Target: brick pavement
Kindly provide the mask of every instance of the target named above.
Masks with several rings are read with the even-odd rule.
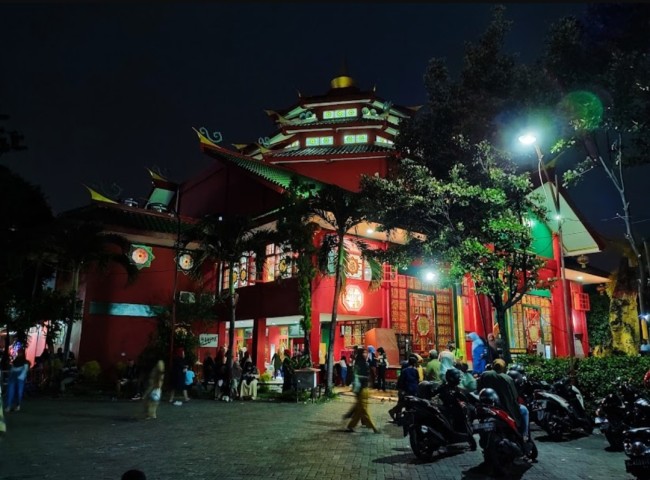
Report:
[[[142,406],[140,402],[87,400],[71,398],[51,399],[46,398],[26,399],[21,412],[7,414],[8,434],[0,439],[0,480],[46,479],[119,479],[122,473],[132,467],[145,470],[148,479],[225,479],[276,478],[284,480],[440,479],[445,480],[487,478],[475,468],[482,460],[480,452],[465,452],[424,463],[415,458],[401,429],[389,423],[387,411],[394,403],[374,397],[371,401],[371,414],[382,431],[378,436],[364,428],[358,428],[356,433],[344,433],[341,416],[353,403],[353,397],[347,393],[337,400],[322,404],[255,401],[227,403],[195,399],[179,408],[163,402],[159,408],[157,420],[138,420]],[[633,479],[625,473],[623,452],[606,452],[607,441],[599,433],[558,443],[538,441],[539,462],[512,477],[528,480],[577,479]],[[535,431],[534,438],[544,437],[543,432]]]

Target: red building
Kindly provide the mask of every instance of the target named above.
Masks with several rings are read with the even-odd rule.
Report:
[[[349,76],[334,77],[328,92],[319,96],[299,96],[297,103],[286,109],[266,111],[275,124],[275,134],[250,145],[236,145],[236,151],[222,147],[205,133],[198,132],[202,152],[214,159],[213,165],[204,172],[178,186],[154,176],[154,188],[147,206],[97,201],[79,212],[102,218],[109,229],[129,237],[136,251],[147,259],[135,284],[127,287],[117,270],[107,277],[87,276],[84,292],[84,313],[77,345],[80,361],[95,359],[106,365],[138,355],[155,329],[158,307],[170,309],[174,296],[186,302],[199,293],[197,285],[183,273],[181,256],[175,248],[179,230],[207,214],[267,216],[264,225],[273,228],[273,212],[280,204],[281,196],[295,174],[357,191],[362,174],[386,176],[391,170],[393,143],[401,122],[414,114],[418,108],[394,105],[371,91],[360,90]],[[357,344],[367,344],[366,332],[375,328],[394,330],[399,348],[424,353],[435,347],[439,350],[454,339],[470,361],[470,353],[464,342],[466,332],[475,331],[483,336],[493,330],[492,308],[487,300],[475,294],[469,279],[454,288],[444,288],[386,266],[381,289],[369,291],[370,272],[361,256],[353,251],[347,266],[348,288],[340,300],[334,350],[336,359]],[[537,253],[548,260],[541,274],[548,287],[530,293],[511,311],[508,323],[512,352],[521,353],[541,342],[550,356],[565,356],[569,353],[563,287],[567,288],[571,327],[581,343],[576,350],[589,351],[585,315],[589,300],[582,292],[583,284],[604,282],[608,279],[577,269],[565,268],[567,282],[561,283],[561,255],[575,257],[599,251],[598,243],[564,195],[560,196],[563,217],[574,221],[564,223],[564,246],[560,245],[552,221],[533,224]],[[235,338],[238,349],[246,345],[260,369],[276,351],[302,349],[304,340],[299,324],[298,293],[292,265],[281,258],[279,246],[268,245],[264,268],[259,272],[244,258],[233,273],[216,267],[203,279],[213,292],[227,287],[228,274],[236,274],[236,287],[239,295]],[[312,357],[323,362],[330,326],[334,289],[333,278],[317,278],[313,283],[312,330],[311,335]],[[370,223],[349,232],[379,249],[402,239],[376,231]],[[227,343],[227,322],[221,321],[213,328],[195,333],[218,334],[218,345]],[[327,233],[323,227],[314,242]]]

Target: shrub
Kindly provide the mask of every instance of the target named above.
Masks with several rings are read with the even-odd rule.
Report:
[[[265,383],[271,381],[272,377],[271,373],[265,372],[260,375],[260,382]],[[269,390],[269,386],[265,384],[266,385],[260,385],[259,389],[259,393],[267,393]]]
[[[81,374],[84,379],[90,381],[96,381],[99,376],[101,372],[101,367],[97,361],[89,361],[84,364],[81,368]]]
[[[643,388],[643,377],[650,368],[650,357],[636,355],[638,356],[621,356],[591,357],[580,359],[575,359],[575,371],[576,385],[586,399],[592,401],[603,397],[612,391],[612,385],[618,378],[628,381],[636,387]],[[533,356],[521,356],[517,358],[517,362],[524,366],[530,379],[544,380],[550,383],[568,375],[570,363],[568,358],[557,358],[548,360]]]

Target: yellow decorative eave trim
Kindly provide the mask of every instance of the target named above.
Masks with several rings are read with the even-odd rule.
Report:
[[[99,193],[93,189],[85,185],[82,185],[90,192],[92,201],[101,201],[101,202],[117,204],[118,202],[115,201]]]
[[[192,128],[196,133],[199,137],[200,143],[211,146],[216,147],[217,147],[217,144],[213,142],[196,129],[197,128],[192,127]]]
[[[147,168],[147,170],[150,174],[153,180],[158,180],[168,182],[168,180],[157,173]]]

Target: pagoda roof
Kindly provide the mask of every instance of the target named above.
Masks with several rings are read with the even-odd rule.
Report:
[[[310,156],[324,156],[369,153],[380,153],[385,154],[394,152],[394,148],[387,146],[383,146],[371,144],[349,144],[351,145],[331,146],[322,146],[302,148],[301,149],[272,151],[265,154],[265,158],[288,158]]]
[[[288,124],[282,125],[282,130],[288,133],[314,129],[314,127],[329,127],[344,126],[348,127],[361,126],[371,126],[375,125],[379,128],[383,127],[385,122],[384,118],[376,117],[378,118],[356,118],[352,119],[348,118],[335,119],[321,120],[308,123],[292,124]]]
[[[272,165],[226,149],[215,144],[207,144],[202,141],[202,145],[204,152],[217,159],[224,161],[265,180],[284,189],[288,188],[294,178],[302,182],[314,184],[316,189],[320,189],[324,183],[309,177],[300,174],[292,170],[280,166]]]
[[[176,235],[180,229],[181,233],[190,229],[196,221],[189,217],[184,217],[168,212],[159,212],[117,203],[112,203],[101,201],[95,201],[89,205],[65,212],[61,216],[92,222],[98,222],[107,227],[121,227],[134,232],[149,232]]]

